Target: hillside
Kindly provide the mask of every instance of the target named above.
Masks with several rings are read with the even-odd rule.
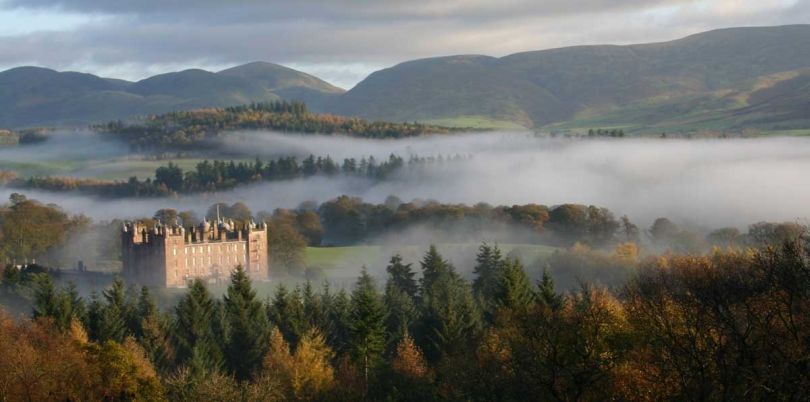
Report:
[[[651,123],[676,126],[682,122],[684,111],[693,114],[690,127],[719,127],[731,129],[752,126],[772,129],[775,124],[785,128],[806,128],[810,110],[799,107],[810,99],[810,92],[795,84],[807,81],[805,69],[810,68],[810,25],[758,28],[735,28],[712,31],[669,42],[622,46],[581,46],[514,54],[500,58],[471,55],[444,57],[411,61],[373,73],[330,107],[331,112],[374,119],[433,121],[463,121],[475,118],[496,122],[517,122],[528,127],[538,127],[566,122],[568,127],[608,122],[642,132]]]
[[[134,116],[205,107],[220,107],[285,99],[305,101],[314,105],[322,104],[326,99],[341,94],[342,90],[310,75],[270,63],[252,63],[215,73],[196,69],[158,75],[136,82],[98,77],[90,74],[57,71],[35,67],[22,67],[0,72],[0,127],[18,127],[53,125],[80,125]]]

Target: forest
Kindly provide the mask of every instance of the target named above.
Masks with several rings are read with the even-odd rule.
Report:
[[[291,289],[280,285],[271,298],[261,300],[242,268],[233,271],[224,297],[214,297],[201,280],[194,281],[174,307],[160,311],[147,288],[135,289],[118,280],[100,294],[84,299],[72,288],[57,288],[45,273],[22,273],[36,277],[35,307],[30,318],[16,321],[7,315],[0,315],[0,396],[9,400],[231,400],[235,401],[400,400],[515,400],[601,401],[720,400],[806,400],[810,384],[806,359],[810,350],[810,264],[805,243],[799,239],[759,249],[731,249],[700,255],[661,255],[637,261],[637,273],[624,285],[613,290],[584,283],[576,290],[560,293],[547,273],[538,284],[531,283],[520,262],[502,256],[497,246],[480,245],[473,280],[467,280],[432,246],[415,267],[392,255],[384,282],[379,283],[364,270],[351,290],[319,287],[309,282]]]
[[[96,130],[123,140],[138,150],[193,150],[208,149],[212,147],[212,140],[225,131],[248,130],[274,130],[284,132],[315,134],[340,134],[358,137],[373,138],[397,138],[417,136],[425,134],[440,134],[466,131],[460,128],[452,128],[416,123],[394,123],[378,121],[372,122],[357,118],[310,113],[303,102],[289,101],[280,101],[223,108],[215,108],[174,112],[161,115],[148,116],[143,121],[131,123],[116,121],[94,126]]]

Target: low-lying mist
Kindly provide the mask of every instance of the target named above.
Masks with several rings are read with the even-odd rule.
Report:
[[[189,196],[165,199],[109,200],[76,195],[26,191],[29,197],[58,204],[70,211],[102,219],[145,216],[165,207],[202,212],[213,203],[243,201],[255,212],[282,207],[294,208],[304,201],[322,202],[342,194],[357,196],[371,202],[381,202],[391,194],[407,201],[416,198],[455,203],[525,204],[534,203],[550,205],[565,203],[592,204],[609,208],[617,215],[627,214],[634,221],[645,226],[658,216],[665,216],[682,223],[705,227],[742,226],[758,221],[788,221],[803,220],[810,216],[810,188],[805,177],[810,170],[810,140],[801,138],[713,139],[688,140],[664,139],[552,139],[524,133],[496,132],[461,135],[432,136],[394,140],[359,139],[339,136],[295,135],[264,132],[231,134],[221,145],[224,153],[238,153],[265,158],[275,155],[329,155],[338,162],[347,157],[359,158],[371,155],[380,159],[393,153],[402,156],[465,155],[463,160],[405,170],[384,181],[342,177],[319,177],[247,186],[225,193]],[[6,197],[14,190],[2,189],[2,196]],[[68,145],[64,152],[73,152]]]

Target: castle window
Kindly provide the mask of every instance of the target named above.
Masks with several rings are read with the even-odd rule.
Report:
[[[177,254],[177,248],[175,248],[177,247],[173,248],[173,255],[176,256]]]
[[[196,249],[194,248],[192,248],[192,254],[195,254],[196,253]]]
[[[187,256],[188,252],[188,248],[184,248],[184,254],[186,254]]]
[[[212,250],[210,244],[208,247],[208,253],[211,253]]]

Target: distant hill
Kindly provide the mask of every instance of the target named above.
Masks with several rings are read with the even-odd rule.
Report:
[[[557,126],[566,127],[610,125],[639,131],[673,127],[734,129],[752,126],[764,128],[810,128],[810,110],[806,106],[810,97],[807,85],[810,62],[810,24],[778,27],[722,29],[699,34],[670,42],[623,46],[581,46],[521,53],[500,58],[472,55],[444,57],[410,61],[374,73],[342,96],[330,108],[331,112],[374,119],[461,122],[476,120],[489,124],[516,122],[527,127]]]
[[[621,46],[580,46],[520,53],[499,58],[477,55],[461,55],[409,61],[375,72],[347,92],[311,75],[272,63],[255,62],[217,72],[190,70],[158,75],[136,82],[102,78],[87,74],[26,67],[0,72],[0,127],[17,128],[30,126],[87,124],[140,115],[208,107],[221,107],[280,100],[305,101],[310,110],[373,120],[418,122],[457,127],[523,127],[561,130],[597,128],[620,128],[629,133],[684,132],[699,130],[796,130],[810,134],[810,24],[774,27],[734,28],[711,31],[668,42]]]
[[[0,72],[0,127],[19,127],[53,125],[80,125],[133,116],[205,107],[220,107],[285,99],[306,101],[315,109],[329,98],[339,95],[344,91],[308,74],[270,63],[251,63],[215,73],[196,69],[158,75],[136,82],[103,78],[89,74],[62,72],[36,67],[22,67]]]

